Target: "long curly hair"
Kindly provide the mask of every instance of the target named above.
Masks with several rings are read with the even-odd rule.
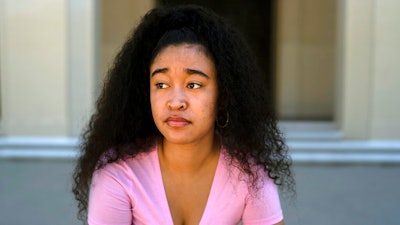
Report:
[[[82,136],[81,151],[73,176],[74,181],[73,192],[78,203],[79,212],[78,218],[85,221],[87,214],[89,189],[94,171],[125,156],[134,156],[149,149],[155,142],[156,138],[161,135],[152,118],[149,93],[149,68],[154,57],[164,46],[186,42],[201,44],[207,49],[215,64],[217,72],[218,96],[218,111],[216,121],[229,122],[223,126],[215,126],[216,132],[219,136],[231,160],[245,174],[252,178],[252,184],[256,184],[259,176],[251,169],[255,165],[262,168],[274,182],[285,189],[294,192],[294,179],[291,172],[291,161],[283,138],[278,128],[272,107],[263,83],[260,71],[254,56],[240,34],[213,12],[199,6],[189,5],[173,7],[159,7],[148,12],[126,42],[117,56],[105,82],[104,86],[96,104],[96,110]]]

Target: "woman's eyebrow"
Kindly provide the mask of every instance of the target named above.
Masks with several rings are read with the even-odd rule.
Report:
[[[151,77],[152,77],[159,73],[166,73],[168,70],[168,68],[160,68],[155,70],[151,73]]]
[[[193,69],[186,69],[186,72],[190,75],[191,75],[195,74],[200,75],[208,79],[210,78],[207,74],[199,70]]]
[[[186,73],[190,75],[199,75],[204,77],[208,79],[210,78],[210,76],[203,72],[199,70],[193,69],[186,69]],[[151,73],[151,77],[152,77],[160,73],[164,73],[168,72],[169,69],[167,68],[160,68],[155,70]]]

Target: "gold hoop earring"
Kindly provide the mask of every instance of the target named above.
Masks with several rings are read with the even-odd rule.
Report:
[[[220,128],[222,129],[227,127],[229,124],[229,112],[226,112],[225,121],[224,125],[223,123],[222,125],[220,121],[220,116],[217,116],[216,121],[216,125]]]

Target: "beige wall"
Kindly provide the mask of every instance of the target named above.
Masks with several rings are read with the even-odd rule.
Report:
[[[400,106],[399,102],[400,66],[398,62],[400,47],[400,30],[396,28],[400,21],[400,15],[397,11],[400,6],[400,2],[395,0],[356,0],[352,1],[340,0],[279,0],[278,5],[278,49],[277,53],[278,105],[281,115],[294,118],[300,114],[300,117],[321,118],[332,116],[346,139],[386,139],[391,140],[400,138]],[[140,1],[119,0],[119,4],[110,4],[115,1],[73,0],[0,0],[0,79],[1,103],[0,134],[4,136],[77,136],[89,117],[98,92],[101,79],[116,53],[134,26],[148,9],[154,6],[154,0]]]
[[[332,119],[334,112],[334,99],[336,56],[335,51],[337,47],[336,38],[336,0],[281,0],[277,2],[277,22],[277,63],[276,67],[277,93],[277,105],[279,116],[283,119]]]
[[[67,64],[67,38],[65,0],[38,0],[34,1],[26,0],[1,0],[1,22],[0,26],[1,32],[1,107],[2,111],[1,122],[1,133],[5,135],[22,135],[26,136],[37,135],[67,135],[67,106],[66,102]]]
[[[400,66],[398,62],[400,51],[400,30],[396,28],[400,22],[400,2],[395,0],[355,0],[351,1],[343,0],[284,0],[278,1],[277,48],[277,97],[279,116],[284,119],[315,119],[332,117],[345,139],[400,139],[400,90],[398,86],[400,82]]]
[[[0,134],[6,136],[78,136],[91,114],[94,102],[99,90],[103,69],[114,56],[116,51],[124,41],[127,34],[145,13],[149,9],[154,5],[154,0],[142,1],[119,1],[117,5],[112,1],[104,1],[100,3],[93,0],[18,0],[0,0],[0,41],[1,109]]]

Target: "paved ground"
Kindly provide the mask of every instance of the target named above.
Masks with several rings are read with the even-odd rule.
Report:
[[[400,224],[400,165],[385,166],[357,165],[338,166],[328,165],[298,165],[294,167],[297,179],[297,199],[288,200],[283,198],[286,225],[294,224],[317,225],[381,225],[395,225]],[[75,218],[75,203],[70,193],[71,185],[71,174],[73,166],[73,161],[20,161],[0,160],[0,225],[76,225],[80,224]]]

